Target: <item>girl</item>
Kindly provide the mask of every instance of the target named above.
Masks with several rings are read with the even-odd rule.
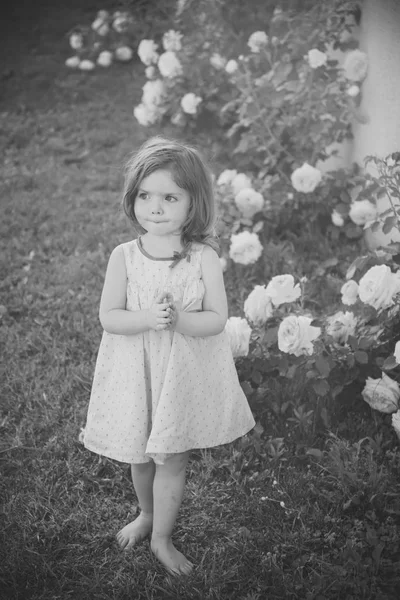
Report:
[[[138,239],[117,246],[110,256],[101,299],[99,316],[104,331],[97,360],[83,444],[90,450],[119,461],[131,463],[132,480],[141,511],[138,517],[116,535],[121,548],[128,549],[151,533],[151,550],[170,572],[188,574],[194,565],[172,545],[171,535],[183,497],[186,467],[191,449],[217,446],[230,442],[247,433],[256,424],[239,383],[228,339],[224,331],[227,318],[227,299],[214,236],[215,213],[211,174],[195,148],[156,136],[143,145],[127,165],[123,204],[125,211],[139,235]]]

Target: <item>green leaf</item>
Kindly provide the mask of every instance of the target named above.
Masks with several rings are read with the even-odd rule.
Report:
[[[382,366],[382,369],[385,370],[389,370],[393,369],[397,367],[399,363],[397,363],[397,362],[394,355],[390,355],[392,356],[387,357]]]
[[[354,357],[356,361],[360,364],[367,364],[369,360],[368,354],[365,351],[361,350],[356,350],[354,354]]]
[[[319,379],[321,380],[314,381],[312,385],[313,385],[314,391],[320,396],[325,396],[330,391],[330,387],[328,383],[325,379]]]
[[[347,341],[351,348],[355,351],[358,349],[358,338],[355,336],[350,335]]]
[[[310,448],[306,450],[306,455],[314,456],[316,458],[320,460],[323,459],[323,455],[324,456],[322,451],[316,448]]]
[[[397,219],[395,216],[391,216],[387,218],[386,218],[383,225],[382,230],[384,234],[388,234],[396,225],[397,223]]]
[[[322,355],[318,355],[315,361],[315,366],[316,368],[323,377],[328,377],[331,370],[329,363]]]
[[[375,341],[371,338],[365,337],[361,337],[359,340],[358,344],[358,348],[362,350],[366,350],[369,349],[374,342]]]
[[[266,345],[267,347],[272,345],[277,341],[278,333],[278,325],[277,327],[273,327],[266,330],[263,335],[262,339],[262,343]]]

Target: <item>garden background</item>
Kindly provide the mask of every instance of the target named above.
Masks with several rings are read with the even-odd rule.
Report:
[[[16,0],[2,21],[0,136],[2,155],[0,244],[1,252],[0,344],[2,349],[1,392],[1,537],[0,596],[7,599],[241,599],[397,598],[400,584],[399,514],[400,456],[395,419],[400,395],[395,345],[399,337],[397,272],[399,249],[394,242],[375,252],[365,241],[365,230],[397,231],[397,209],[382,215],[373,209],[384,190],[399,199],[398,157],[393,154],[369,175],[358,167],[319,175],[292,177],[296,168],[325,160],[328,142],[347,140],[351,118],[362,124],[362,81],[343,79],[336,63],[308,50],[320,49],[348,29],[348,14],[356,21],[361,17],[355,3],[345,3],[328,25],[325,10],[316,11],[314,2],[210,2],[130,2],[57,1],[27,4]],[[120,207],[124,160],[133,149],[155,132],[196,142],[211,160],[217,180],[226,169],[245,174],[247,192],[238,199],[231,186],[232,172],[216,185],[221,218],[219,225],[230,311],[230,333],[240,379],[258,423],[253,433],[227,447],[192,453],[187,489],[176,531],[176,543],[197,566],[189,579],[168,578],[143,542],[133,553],[120,553],[114,533],[135,514],[136,504],[127,466],[92,455],[80,443],[101,330],[97,314],[106,263],[113,247],[133,236]],[[134,21],[128,37],[134,57],[88,71],[65,66],[72,53],[68,36],[90,30],[98,10],[130,10]],[[184,76],[165,77],[167,96],[153,100],[150,126],[142,126],[132,112],[141,103],[144,83],[156,80],[136,54],[141,39],[161,40],[165,30],[182,30]],[[285,301],[272,303],[264,287],[244,306],[252,291],[284,273],[295,276]],[[340,292],[347,279],[360,281],[374,267],[386,267],[381,276],[367,280],[369,293],[350,304]],[[307,318],[299,338],[278,340],[279,328],[286,317]],[[250,52],[247,41],[251,32],[265,30],[274,49]],[[209,57],[216,53],[238,63],[233,65],[210,66]],[[182,109],[181,96],[192,91],[199,99]],[[81,59],[94,61],[99,51],[84,47]],[[357,50],[357,43],[343,35],[344,51]],[[391,382],[376,395],[376,383],[384,374]],[[253,237],[235,238],[245,231]]]

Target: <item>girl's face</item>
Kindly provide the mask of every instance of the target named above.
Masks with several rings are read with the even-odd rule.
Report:
[[[180,234],[182,227],[186,220],[190,205],[190,197],[188,192],[180,187],[175,183],[169,170],[165,169],[158,169],[142,180],[134,204],[134,209],[136,217],[140,225],[149,233],[156,236],[167,236]]]

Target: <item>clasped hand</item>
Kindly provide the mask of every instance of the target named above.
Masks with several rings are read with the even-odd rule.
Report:
[[[163,291],[158,294],[153,305],[147,310],[147,323],[150,329],[157,331],[165,330],[174,328],[177,320],[178,314],[174,303],[172,294],[168,292]]]

